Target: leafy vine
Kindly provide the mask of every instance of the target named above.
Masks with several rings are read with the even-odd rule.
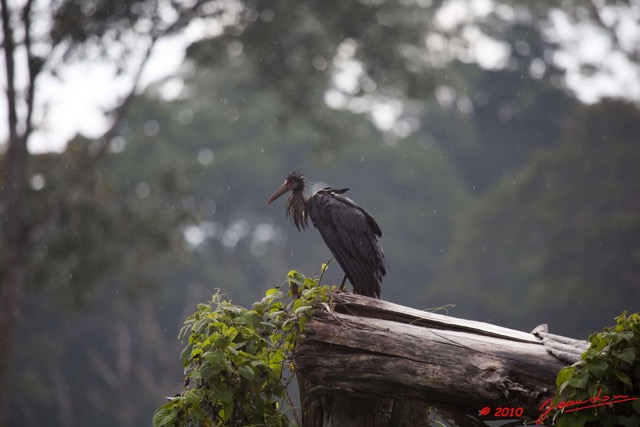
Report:
[[[292,357],[297,338],[308,321],[315,303],[329,301],[331,290],[330,286],[318,286],[319,280],[306,277],[296,271],[289,271],[287,278],[288,290],[286,299],[283,291],[277,288],[269,289],[261,300],[253,304],[250,309],[234,305],[218,291],[209,304],[198,304],[198,310],[187,319],[179,335],[180,340],[187,339],[187,344],[180,356],[185,372],[185,384],[182,392],[157,409],[153,419],[154,427],[175,426],[254,426],[281,427],[300,424],[299,417],[287,392],[287,387],[295,371]]]
[[[640,426],[640,312],[627,316],[625,312],[616,318],[616,326],[607,328],[602,332],[593,334],[589,337],[590,347],[576,364],[561,370],[556,379],[557,395],[553,404],[555,408],[553,416],[556,425],[560,427],[606,426]]]

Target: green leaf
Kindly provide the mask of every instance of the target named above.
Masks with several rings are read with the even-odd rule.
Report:
[[[277,329],[277,326],[271,323],[265,322],[260,322],[260,326],[263,327],[261,328],[268,332],[272,332]]]
[[[259,316],[262,317],[269,307],[269,302],[267,301],[261,301],[261,302],[253,304],[252,308],[254,313]]]
[[[181,360],[185,363],[190,356],[193,348],[192,344],[188,344],[183,350],[180,355]]]
[[[226,305],[224,308],[226,312],[230,312],[229,313],[238,315],[242,313],[245,309],[242,308],[237,306],[231,305]]]
[[[626,349],[619,356],[620,360],[631,365],[635,361],[636,355],[633,349]]]
[[[235,327],[231,326],[225,331],[224,335],[225,337],[229,337],[232,340],[238,335],[238,331]]]
[[[588,419],[582,414],[569,414],[569,416],[565,416],[560,419],[557,424],[558,427],[584,427]]]
[[[268,296],[276,294],[276,293],[280,291],[276,288],[271,288],[266,291],[265,295]]]
[[[234,343],[233,342],[231,347],[228,349],[239,350],[247,346],[247,341],[243,341],[243,342]],[[237,354],[237,351],[234,353]]]
[[[573,374],[575,370],[575,366],[571,366],[561,369],[557,376],[556,381],[556,387],[560,389],[561,385],[569,380]]]
[[[585,368],[596,378],[600,378],[605,372],[609,367],[609,363],[602,359],[593,359],[585,364]]]
[[[239,375],[246,379],[250,381],[254,379],[255,375],[255,372],[248,366],[242,365],[237,368]]]
[[[585,372],[581,372],[577,377],[573,377],[568,380],[568,384],[573,387],[576,388],[581,389],[585,389],[588,381],[589,375]]]
[[[189,403],[192,407],[196,407],[199,406],[201,401],[202,401],[202,397],[196,393],[192,390],[190,391],[184,395],[184,400]]]
[[[220,364],[221,364],[221,362],[225,360],[225,354],[223,350],[216,350],[212,352],[211,351],[204,354],[203,357],[210,365],[216,366]]]
[[[301,286],[302,285],[304,280],[304,276],[303,276],[295,270],[292,270],[288,273],[287,278],[289,284],[293,283],[299,286]]]
[[[314,280],[309,278],[306,278],[304,281],[304,287],[309,288],[313,288],[317,286],[317,281]]]
[[[202,312],[208,312],[212,311],[212,307],[208,304],[199,303],[197,306],[198,310]]]
[[[231,417],[233,412],[233,391],[229,388],[224,388],[217,391],[215,396],[221,403],[223,407],[221,415],[224,421],[228,421]]]
[[[619,371],[615,371],[614,373],[617,378],[624,384],[628,387],[632,389],[633,385],[630,378],[626,373]]]
[[[253,310],[251,310],[240,316],[243,318],[247,320],[247,324],[252,325],[254,326],[259,324],[262,319],[262,318],[261,314],[257,311]]]
[[[160,427],[168,425],[174,421],[177,417],[179,412],[177,408],[176,409],[177,404],[176,399],[172,399],[171,401],[163,405],[158,409],[154,415],[153,420],[153,427]]]
[[[297,308],[294,312],[294,314],[297,316],[301,316],[299,315],[303,314],[312,309],[312,306],[304,306]]]

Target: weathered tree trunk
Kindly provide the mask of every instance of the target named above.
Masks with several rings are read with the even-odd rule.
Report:
[[[0,247],[3,253],[0,259],[0,427],[8,424],[9,405],[8,403],[10,364],[13,346],[12,334],[18,310],[26,268],[25,263],[28,240],[24,211],[24,189],[26,185],[27,152],[26,138],[19,133],[16,100],[14,54],[15,48],[14,35],[7,0],[1,0],[2,16],[3,46],[7,87],[8,130],[9,134],[8,145],[4,158],[4,163],[0,168],[4,174],[0,179],[3,224],[0,233]]]
[[[0,22],[3,38],[2,43],[6,82],[8,136],[7,147],[0,165],[0,215],[2,222],[0,229],[0,427],[7,426],[9,422],[10,366],[14,344],[13,330],[17,320],[24,284],[29,268],[29,248],[33,245],[32,236],[36,234],[33,230],[50,218],[54,218],[64,197],[53,194],[52,202],[36,214],[27,211],[29,155],[27,144],[34,127],[32,121],[36,95],[36,81],[44,67],[47,58],[41,58],[33,53],[32,26],[32,14],[33,0],[27,0],[10,9],[7,0],[0,0]],[[112,139],[118,132],[118,118],[123,116],[138,90],[142,73],[158,40],[165,35],[177,31],[184,21],[178,18],[174,24],[165,28],[162,22],[152,29],[149,43],[140,62],[134,72],[130,90],[113,112],[113,124],[102,137],[98,152],[75,171],[69,181],[80,187],[82,182],[93,173],[93,168],[106,152]],[[27,80],[23,87],[16,87],[16,71],[19,67],[27,70]],[[25,53],[16,52],[15,34],[21,35],[20,47]],[[189,10],[185,8],[183,17],[187,18]],[[15,63],[23,59],[22,68]],[[24,107],[19,115],[18,105]],[[83,43],[79,41],[75,48]],[[55,50],[55,43],[50,50]],[[61,200],[56,203],[56,196]],[[103,36],[96,32],[98,38]]]
[[[463,320],[416,310],[387,302],[350,294],[335,294],[333,306],[325,305],[315,312],[298,347],[295,359],[296,369],[302,381],[303,423],[304,427],[357,426],[427,425],[428,406],[438,408],[443,417],[460,425],[477,425],[479,421],[495,418],[497,408],[522,408],[522,418],[536,419],[540,414],[540,406],[555,393],[555,376],[565,364],[547,352],[539,338],[531,334],[479,322]],[[481,408],[489,408],[489,414],[479,416]]]

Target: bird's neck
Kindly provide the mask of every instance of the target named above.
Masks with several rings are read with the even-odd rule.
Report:
[[[287,213],[289,217],[298,230],[301,230],[307,227],[308,214],[307,205],[308,200],[304,196],[302,190],[292,192],[287,201]]]

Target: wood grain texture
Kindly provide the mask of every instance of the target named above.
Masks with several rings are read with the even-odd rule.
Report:
[[[421,408],[430,405],[475,415],[483,407],[522,407],[527,415],[537,418],[541,404],[555,393],[555,377],[564,364],[546,352],[540,339],[530,334],[483,323],[432,314],[386,302],[351,294],[335,294],[333,303],[319,307],[306,327],[295,356],[296,372],[309,383],[301,400],[309,405],[324,401],[322,424],[318,424],[319,416],[310,426],[343,425],[327,423],[327,412],[336,412],[329,399],[349,402],[350,397],[372,399],[377,403],[360,412],[369,418],[368,423],[348,425],[397,425],[382,420],[374,422],[369,419],[379,412],[389,414],[393,412],[393,402],[404,401],[422,402]],[[346,403],[347,409],[361,408],[359,403]]]

